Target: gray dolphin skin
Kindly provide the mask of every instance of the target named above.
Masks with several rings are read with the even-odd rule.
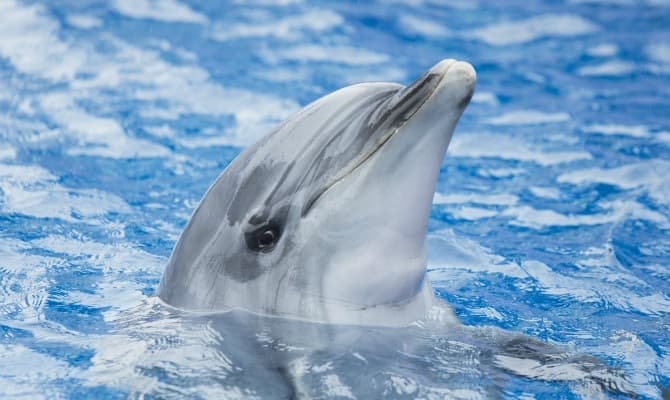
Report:
[[[302,109],[232,161],[208,190],[177,242],[160,283],[158,295],[166,303],[180,309],[205,312],[219,312],[233,309],[329,323],[400,326],[425,318],[456,321],[449,307],[435,298],[426,274],[425,247],[427,228],[435,187],[441,164],[457,122],[472,97],[476,80],[475,71],[469,63],[443,59],[408,87],[393,83],[365,83],[349,86],[323,97]]]

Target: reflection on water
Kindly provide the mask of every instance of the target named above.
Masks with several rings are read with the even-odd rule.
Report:
[[[425,320],[405,328],[386,328],[328,325],[261,316],[239,311],[220,314],[198,315],[170,310],[155,301],[149,301],[125,311],[111,319],[113,333],[100,338],[89,371],[89,384],[117,388],[137,396],[145,394],[158,397],[273,398],[437,398],[477,399],[496,398],[519,390],[556,395],[570,389],[588,396],[606,393],[631,393],[632,387],[620,371],[608,367],[600,360],[526,336],[494,328],[476,328]]]

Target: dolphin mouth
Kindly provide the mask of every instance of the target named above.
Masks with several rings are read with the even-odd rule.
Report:
[[[301,215],[306,216],[318,199],[331,187],[351,174],[362,165],[382,148],[435,94],[441,86],[453,66],[460,64],[466,65],[469,69],[465,74],[470,74],[473,81],[471,87],[458,105],[464,108],[470,101],[474,88],[474,70],[470,64],[452,59],[446,59],[437,64],[409,85],[392,94],[376,111],[372,116],[369,128],[373,131],[380,129],[386,131],[376,142],[363,153],[355,158],[326,184],[312,194],[303,207]]]

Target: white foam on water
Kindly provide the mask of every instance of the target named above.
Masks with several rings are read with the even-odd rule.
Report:
[[[269,69],[261,69],[253,72],[255,75],[267,81],[274,82],[289,82],[300,81],[304,82],[309,80],[312,72],[308,68],[294,67],[289,68],[277,66]]]
[[[330,10],[309,10],[301,14],[293,15],[279,19],[273,19],[265,18],[244,23],[219,23],[214,26],[212,30],[211,37],[216,40],[223,41],[228,41],[243,38],[267,38],[272,37],[285,40],[295,40],[303,38],[306,35],[317,35],[343,25],[344,19],[340,14]]]
[[[224,379],[232,373],[244,372],[226,354],[217,347],[221,340],[220,334],[210,327],[197,324],[194,328],[181,318],[176,318],[166,313],[147,315],[143,311],[149,303],[135,309],[131,318],[136,321],[122,321],[122,327],[113,334],[96,337],[90,345],[95,351],[91,366],[82,373],[83,385],[89,387],[102,385],[127,391],[138,395],[151,394],[165,395],[178,393],[178,397],[192,398],[259,399],[253,388],[242,388],[236,385],[212,384],[212,380]],[[147,374],[145,370],[159,365],[168,374],[173,374],[186,379],[192,379],[198,383],[182,386],[164,382],[153,374]],[[266,379],[264,384],[273,384]],[[142,324],[139,330],[135,324]],[[119,322],[113,319],[110,323]]]
[[[157,48],[165,52],[171,52],[182,60],[192,62],[196,62],[198,58],[197,54],[184,48],[175,46],[170,42],[164,39],[151,39],[146,42],[148,46]]]
[[[356,399],[350,387],[344,384],[340,379],[338,375],[334,374],[329,374],[322,377],[322,381],[325,395],[335,398],[335,397],[340,398]]]
[[[468,220],[472,221],[481,219],[490,218],[498,215],[499,211],[479,207],[465,206],[461,206],[459,207],[452,207],[448,209],[448,213],[457,218]]]
[[[653,62],[646,66],[648,71],[658,74],[670,74],[670,42],[659,42],[647,45],[645,51],[648,57]]]
[[[314,62],[337,63],[355,66],[378,64],[390,61],[390,57],[386,54],[373,51],[361,48],[342,45],[327,45],[307,44],[271,50],[269,49],[264,50],[262,54],[266,61],[273,63],[284,61]]]
[[[491,45],[498,46],[527,43],[545,37],[564,37],[568,38],[593,33],[599,29],[597,25],[590,21],[578,15],[566,14],[550,14],[532,17],[524,20],[511,21],[507,22],[497,22],[487,26],[472,31],[468,34],[485,42]]]
[[[659,74],[670,74],[670,64],[662,64],[652,63],[647,65],[646,66],[646,70],[647,70],[652,73]]]
[[[62,263],[62,261],[53,257],[33,254],[32,251],[34,247],[29,243],[20,240],[8,238],[0,238],[0,299],[2,299],[0,306],[0,316],[9,317],[4,320],[3,324],[11,327],[29,330],[35,337],[34,327],[39,325],[44,320],[43,309],[49,294],[49,289],[52,284],[46,275],[50,268]],[[2,365],[4,356],[0,353],[0,370],[3,370]],[[53,331],[53,327],[45,326],[45,329]],[[4,386],[0,384],[0,394]],[[53,336],[52,332],[49,336]]]
[[[554,165],[582,160],[587,160],[592,158],[591,154],[585,151],[543,151],[530,146],[529,144],[515,137],[505,135],[483,134],[475,134],[467,133],[455,136],[450,145],[448,151],[449,157],[489,157],[502,159],[532,162],[542,165]]]
[[[41,181],[54,181],[58,178],[43,168],[38,166],[28,166],[9,164],[2,164],[0,167],[0,179],[4,182],[11,182],[15,184],[26,185],[34,183],[38,183]]]
[[[464,9],[475,9],[479,8],[479,2],[476,0],[380,0],[380,2],[391,4],[397,4],[408,5],[414,7],[439,6],[446,6],[451,8]]]
[[[0,5],[0,55],[7,58],[18,71],[44,78],[55,80],[66,80],[73,79],[78,71],[82,69],[87,60],[85,52],[79,49],[74,49],[61,41],[56,33],[60,27],[57,21],[42,16],[42,9],[39,5],[27,6],[23,5],[14,0],[3,0]]]
[[[618,135],[629,136],[639,138],[646,138],[651,136],[648,128],[643,125],[631,125],[609,124],[595,124],[586,126],[582,129],[587,132],[604,135]]]
[[[508,178],[520,175],[523,175],[527,173],[526,169],[520,168],[496,168],[488,169],[482,168],[477,171],[478,175],[485,177]]]
[[[663,362],[664,356],[660,354],[641,337],[634,333],[626,330],[618,330],[609,337],[609,343],[600,346],[594,350],[618,360],[623,363],[630,365],[631,367],[626,369],[626,379],[635,386],[636,395],[651,398],[658,398],[659,394],[657,385],[651,385],[646,371],[658,371]]]
[[[436,192],[433,199],[433,204],[463,204],[470,203],[486,205],[507,205],[505,206],[515,205],[518,201],[518,197],[510,194],[491,194],[469,193],[456,193],[444,194]]]
[[[646,190],[650,197],[659,203],[665,205],[670,204],[670,185],[668,185],[668,171],[670,171],[670,161],[660,160],[652,160],[648,161],[643,161],[618,167],[606,169],[602,168],[594,168],[578,170],[562,174],[557,177],[558,182],[575,184],[579,185],[597,183],[603,183],[613,185],[627,190],[639,188]]]
[[[662,42],[658,43],[654,43],[647,45],[645,49],[648,56],[650,58],[654,61],[664,64],[670,64],[670,42]]]
[[[654,264],[652,265],[643,265],[638,267],[645,270],[650,274],[650,275],[665,279],[670,281],[670,267],[667,265]]]
[[[497,210],[471,206],[473,204],[503,206],[509,206],[517,203],[519,197],[508,194],[492,194],[492,195],[473,193],[461,193],[447,194],[435,193],[433,200],[433,205],[449,205],[447,212],[455,217],[468,220],[475,220],[494,217],[500,213]],[[453,205],[460,205],[454,208]]]
[[[598,4],[619,5],[631,5],[635,4],[639,2],[638,0],[569,0],[570,3],[579,4]]]
[[[508,208],[501,213],[501,215],[513,218],[510,224],[536,229],[541,229],[552,226],[567,227],[587,226],[616,223],[628,218],[633,219],[650,221],[664,228],[669,226],[668,219],[663,214],[651,210],[639,203],[634,201],[617,201],[615,202],[603,202],[599,204],[605,211],[604,213],[578,214],[563,214],[550,209],[537,209],[527,205]]]
[[[627,218],[635,220],[640,220],[652,222],[664,229],[670,228],[670,223],[667,216],[664,213],[652,210],[637,201],[623,200],[615,200],[613,201],[604,201],[599,203],[599,205],[607,209],[613,210],[614,215],[618,216],[622,219]]]
[[[409,377],[393,375],[390,375],[390,381],[393,386],[394,390],[399,394],[412,394],[417,392],[420,388],[416,381]]]
[[[113,335],[109,334],[101,337],[91,343],[95,349],[95,353],[91,361],[93,365],[82,374],[86,380],[82,383],[87,386],[106,385],[143,392],[150,392],[156,390],[159,386],[158,379],[145,374],[129,372],[133,368],[142,365],[142,360],[149,352],[149,345],[148,341],[124,335]]]
[[[69,82],[69,86],[52,93],[43,93],[42,98],[47,99],[52,95],[65,102],[61,105],[58,101],[46,102],[46,111],[53,120],[61,123],[66,132],[85,142],[72,151],[73,154],[89,154],[101,156],[126,157],[129,152],[149,153],[154,156],[167,154],[161,146],[123,134],[119,123],[108,117],[97,116],[83,110],[78,104],[81,99],[93,103],[108,102],[106,92],[125,87],[134,100],[139,100],[138,111],[143,116],[159,110],[154,117],[176,119],[187,113],[215,115],[234,115],[236,125],[223,133],[231,144],[242,146],[252,143],[282,119],[298,108],[296,102],[246,90],[225,88],[211,81],[209,73],[198,66],[172,64],[164,60],[158,51],[138,47],[111,36],[100,37],[108,48],[104,53],[86,44],[63,39],[58,22],[48,16],[41,6],[25,6],[12,0],[0,3],[0,56],[5,56],[18,71],[48,80]],[[80,122],[63,119],[61,112],[82,117]],[[130,150],[137,144],[137,150]],[[154,103],[162,103],[159,108]],[[28,30],[32,35],[25,35]]]
[[[572,3],[579,4],[597,4],[608,5],[631,6],[637,6],[643,4],[661,7],[665,7],[670,6],[670,0],[568,0]]]
[[[207,23],[207,16],[195,11],[187,5],[176,0],[113,0],[112,5],[118,12],[126,17],[144,19],[150,19],[167,22],[202,23]]]
[[[427,242],[429,273],[431,280],[439,281],[445,277],[450,280],[454,270],[463,270],[478,273],[500,274],[511,277],[524,279],[528,275],[516,263],[507,261],[504,257],[495,254],[489,249],[470,239],[458,236],[451,230],[442,230],[429,233]]]
[[[661,374],[666,376],[670,375],[670,346],[665,346],[661,345],[659,348],[661,354],[658,361],[658,369],[661,373]],[[670,328],[670,324],[666,324],[665,327],[666,329]]]
[[[261,400],[263,397],[256,396],[248,389],[243,389],[238,387],[234,387],[206,384],[201,384],[199,385],[195,385],[192,389],[187,392],[189,397],[197,398],[198,397],[218,399],[245,400],[249,399],[252,400]],[[287,0],[279,0],[283,2]]]
[[[483,400],[488,398],[485,394],[477,391],[477,390],[453,387],[458,385],[458,383],[449,388],[429,386],[423,382],[419,383],[416,380],[404,375],[398,375],[391,373],[387,373],[390,385],[394,392],[404,398],[406,397],[420,399],[436,400],[441,399],[466,400]]]
[[[619,53],[619,48],[616,44],[610,43],[603,43],[598,45],[591,47],[587,49],[587,54],[596,57],[610,57],[615,55]]]
[[[471,101],[475,103],[482,104],[486,104],[492,106],[498,106],[499,102],[498,98],[493,92],[488,92],[476,91],[473,96]]]
[[[32,165],[18,165],[0,164],[0,189],[2,193],[3,212],[8,213],[14,213],[31,216],[38,218],[57,218],[71,222],[97,223],[95,217],[103,216],[109,212],[126,213],[130,211],[130,206],[117,196],[97,190],[89,189],[70,189],[57,183],[57,178],[41,167]]]
[[[81,29],[86,30],[96,28],[103,26],[103,20],[95,16],[83,14],[68,14],[66,17],[66,22],[71,26]]]
[[[128,310],[141,305],[148,297],[142,293],[143,285],[127,277],[137,274],[158,277],[167,261],[165,257],[158,256],[144,251],[127,242],[102,243],[85,238],[59,235],[52,234],[48,236],[31,241],[31,248],[39,248],[57,254],[73,263],[86,265],[88,269],[98,269],[103,273],[96,283],[94,292],[71,290],[58,296],[59,301],[69,304],[77,304],[95,308],[105,308],[104,317],[107,321],[113,320],[121,310]],[[86,345],[92,345],[91,341],[86,341]],[[103,337],[101,340],[108,340]]]
[[[180,139],[176,142],[182,146],[191,149],[201,148],[205,148],[217,146],[240,145],[233,142],[230,138],[223,136],[202,136],[200,137],[192,137]]]
[[[635,69],[635,65],[633,62],[622,60],[611,60],[599,64],[580,67],[577,72],[583,76],[601,76],[605,77],[610,76],[622,76],[631,74]]]
[[[597,225],[617,221],[616,217],[610,214],[591,214],[565,215],[549,209],[540,210],[526,205],[522,206],[509,208],[502,212],[502,216],[513,217],[512,224],[536,229],[544,228],[550,226],[572,226]]]
[[[32,356],[32,350],[17,348],[10,349],[13,355],[25,361],[19,362],[11,356],[0,346],[0,370],[10,365],[18,375],[11,377],[14,384],[22,383],[23,378],[33,386],[50,381],[69,378],[84,379],[82,384],[89,386],[104,383],[125,389],[147,390],[156,379],[129,372],[129,366],[140,365],[150,351],[148,347],[152,339],[142,340],[123,335],[107,334],[102,335],[86,334],[70,330],[56,322],[44,317],[44,309],[47,299],[69,304],[108,309],[104,314],[105,320],[118,314],[120,310],[128,310],[145,301],[146,296],[141,293],[139,284],[128,280],[129,274],[142,271],[145,276],[147,270],[156,275],[165,262],[164,258],[151,255],[135,248],[126,243],[108,244],[58,235],[52,235],[29,242],[9,239],[0,239],[0,256],[2,260],[0,279],[0,294],[5,304],[15,306],[11,311],[14,315],[5,323],[17,328],[29,330],[33,338],[43,343],[50,342],[67,343],[78,348],[95,350],[92,367],[82,370],[75,367],[61,365],[63,361],[44,355]],[[71,264],[80,263],[103,269],[104,273],[96,283],[94,292],[71,290],[61,294],[49,293],[53,281],[46,276],[48,269],[64,262]],[[56,253],[55,257],[30,254],[27,250],[40,249]],[[141,385],[133,386],[131,382],[114,382],[115,377],[135,381],[141,381]],[[0,394],[10,393],[12,386],[0,385]],[[22,366],[33,365],[32,371],[21,371]],[[20,290],[15,289],[5,292],[5,288],[19,286]],[[56,258],[58,254],[67,254],[65,258]],[[36,359],[41,368],[34,369]],[[29,391],[24,391],[31,394],[28,398],[37,398]],[[141,329],[151,329],[146,324]],[[4,306],[1,311],[10,310]],[[166,322],[159,320],[156,324]]]
[[[278,6],[282,7],[283,6],[287,6],[296,4],[300,4],[304,3],[304,0],[233,0],[233,3],[240,4],[248,5],[250,4],[257,5]]]
[[[0,130],[0,137],[4,137],[10,140],[15,140],[19,133],[26,133],[30,134],[25,138],[29,141],[35,141],[34,136],[49,135],[49,131],[53,131],[45,122],[39,121],[35,118],[27,118],[33,116],[33,114],[20,113],[12,115],[9,115],[12,113],[0,114],[0,127],[4,128]],[[27,102],[23,101],[22,104]],[[31,108],[33,107],[31,102]]]
[[[4,161],[11,160],[15,158],[17,153],[15,148],[11,146],[6,144],[2,144],[0,148],[0,161]]]
[[[434,20],[403,13],[398,19],[398,25],[404,32],[426,37],[444,37],[452,35],[450,31],[445,24],[439,22]]]
[[[541,136],[549,142],[556,142],[554,143],[573,145],[577,144],[581,141],[578,136],[571,134],[568,135],[564,133],[557,132],[555,133],[550,133],[544,134]]]
[[[470,311],[477,315],[480,315],[486,317],[486,318],[495,320],[500,321],[504,321],[505,319],[503,315],[493,307],[482,307],[480,308],[471,308]]]
[[[552,199],[560,199],[560,189],[553,187],[548,187],[530,186],[528,189],[534,196],[543,198]]]
[[[634,311],[649,315],[662,315],[670,313],[670,299],[658,291],[643,295],[639,294],[640,287],[630,290],[623,287],[616,282],[607,282],[605,274],[586,276],[582,273],[571,276],[556,272],[544,263],[534,260],[528,260],[521,263],[523,268],[545,294],[552,296],[572,298],[584,303],[598,303],[605,302],[620,310],[629,312]]]
[[[122,281],[118,276],[113,278],[109,277],[104,277],[95,283],[95,293],[72,290],[58,296],[58,301],[68,304],[81,305],[88,307],[108,309],[112,308],[120,310],[127,310],[141,305],[146,297],[141,291],[142,288],[138,285],[129,281]]]
[[[665,178],[665,173],[670,166],[670,162],[662,160],[654,160],[650,161],[644,161],[608,169],[598,168],[593,168],[569,172],[563,174],[558,177],[558,182],[565,182],[574,184],[595,183],[605,183],[614,185],[626,189],[636,188],[642,185],[658,183],[661,179]]]
[[[547,113],[535,110],[518,110],[505,113],[499,116],[487,119],[485,122],[494,125],[528,125],[545,124],[565,122],[571,119],[570,115],[564,112],[551,113]]]
[[[0,238],[0,297],[2,301],[0,305],[0,316],[9,317],[4,320],[2,324],[15,328],[29,330],[35,338],[41,334],[37,330],[41,328],[50,333],[45,336],[52,340],[59,330],[56,322],[46,325],[43,310],[49,296],[49,289],[53,283],[47,276],[48,271],[55,266],[61,265],[63,261],[50,256],[33,254],[33,247],[31,243],[11,238]],[[0,353],[0,370],[4,370],[2,366],[4,356]],[[4,387],[0,385],[0,393]]]
[[[0,260],[2,260],[0,266],[2,269],[3,273],[28,273],[33,277],[41,275],[44,270],[57,263],[58,259],[48,256],[31,254],[26,251],[32,248],[29,243],[17,239],[5,238],[0,238]]]
[[[142,128],[153,136],[163,138],[173,138],[177,136],[177,133],[170,126],[166,124],[151,126],[147,126]]]
[[[286,116],[298,109],[298,105],[292,101],[241,89],[225,88],[211,81],[208,72],[196,66],[177,66],[166,62],[155,52],[138,48],[121,41],[114,41],[117,52],[112,59],[106,60],[100,67],[99,75],[103,82],[76,82],[80,87],[107,87],[120,84],[128,86],[140,86],[133,93],[136,99],[143,101],[147,106],[139,110],[142,115],[165,119],[175,119],[184,114],[225,115],[235,115],[235,126],[223,133],[230,144],[244,146],[253,143]],[[152,106],[157,102],[161,102],[161,107]]]
[[[11,377],[7,377],[0,373],[0,397],[22,399],[54,399],[54,394],[44,390],[41,386],[51,384],[57,380],[67,380],[77,376],[79,371],[76,367],[70,366],[67,362],[55,359],[22,345],[9,344],[0,344],[0,371],[11,371]]]
[[[608,242],[603,247],[592,247],[580,252],[580,257],[576,264],[580,268],[580,275],[587,277],[591,277],[603,280],[607,282],[619,284],[632,290],[636,288],[649,288],[646,282],[632,274],[629,269],[622,265],[618,259],[612,243]]]
[[[41,248],[57,253],[65,254],[70,257],[79,258],[85,257],[91,266],[102,269],[106,273],[122,274],[148,271],[155,273],[160,272],[167,261],[164,257],[157,256],[138,249],[127,243],[121,243],[107,244],[87,239],[77,239],[60,235],[50,235],[46,237],[34,240],[33,243]]]
[[[407,79],[407,72],[401,68],[396,67],[387,63],[374,68],[369,68],[363,67],[352,70],[347,69],[342,71],[342,81],[343,85],[348,85],[357,83],[374,81],[375,82],[383,81],[388,82],[400,82]]]
[[[124,130],[116,120],[108,118],[97,117],[76,106],[75,101],[66,92],[52,93],[40,96],[39,101],[42,109],[69,134],[77,138],[80,144],[68,150],[69,154],[76,155],[83,154],[114,158],[164,157],[169,155],[170,151],[164,147],[146,140],[135,138],[126,134]]]

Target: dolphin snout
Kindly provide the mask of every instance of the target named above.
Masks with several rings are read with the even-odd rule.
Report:
[[[439,74],[443,76],[450,75],[457,79],[462,81],[466,84],[474,87],[476,80],[476,72],[474,68],[470,63],[453,59],[444,59],[438,63],[429,70],[429,73]]]
[[[476,83],[476,72],[474,68],[470,63],[453,59],[445,59],[438,63],[429,70],[429,73],[440,75],[442,78],[437,88],[435,89],[434,96],[446,100],[450,99],[449,104],[456,105],[460,108],[465,108],[469,102],[473,95]]]
[[[459,61],[454,64],[450,68],[448,73],[454,75],[457,80],[461,81],[466,89],[473,91],[476,83],[476,72],[474,68],[469,62]]]

